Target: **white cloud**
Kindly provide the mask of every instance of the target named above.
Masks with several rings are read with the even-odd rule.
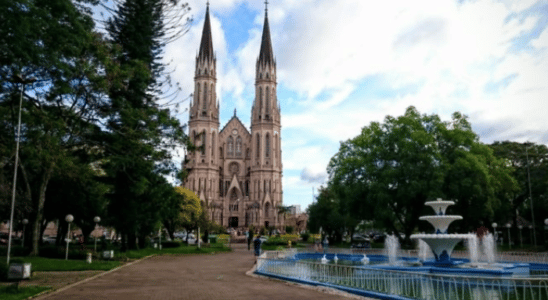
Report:
[[[470,116],[473,125],[487,142],[511,138],[548,143],[548,134],[542,132],[546,122],[548,67],[548,29],[530,42],[530,50],[521,50],[516,38],[538,27],[539,14],[519,15],[535,4],[536,0],[502,1],[479,0],[471,1],[405,0],[378,2],[354,0],[337,1],[327,0],[281,0],[269,5],[269,18],[274,50],[278,65],[278,82],[293,95],[291,99],[278,98],[282,104],[283,160],[285,171],[304,172],[306,176],[284,176],[284,199],[292,201],[307,193],[311,185],[304,180],[324,171],[328,162],[338,149],[338,142],[355,136],[372,121],[382,121],[386,115],[400,116],[412,104],[422,113],[436,113],[447,120],[453,111],[459,111]],[[255,65],[259,50],[262,31],[264,5],[262,1],[220,0],[211,5],[214,46],[217,53],[219,99],[230,94],[236,99],[238,110],[250,108],[241,96],[254,85]],[[179,44],[170,46],[169,55],[176,60],[178,78],[182,78],[187,89],[193,88],[194,56],[198,49],[203,23],[194,26]],[[218,18],[228,17],[239,4],[256,11],[252,28],[246,28],[248,39],[239,45],[232,45],[233,53],[229,53],[225,33]],[[372,78],[379,79],[389,96],[382,97],[362,89],[363,82]],[[201,11],[193,11],[199,20],[203,18],[204,4],[192,0]],[[414,86],[413,92],[405,92],[409,86]],[[379,86],[364,85],[374,89]]]

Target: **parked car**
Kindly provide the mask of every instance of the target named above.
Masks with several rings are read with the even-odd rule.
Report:
[[[56,238],[55,236],[51,237],[53,236],[43,236],[42,241],[45,244],[49,244],[51,245],[56,243]]]

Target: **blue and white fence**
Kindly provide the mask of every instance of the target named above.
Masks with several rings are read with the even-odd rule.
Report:
[[[265,252],[257,261],[256,273],[282,279],[314,285],[328,286],[361,295],[381,299],[466,300],[472,299],[509,300],[548,300],[548,278],[544,275],[540,277],[481,277],[435,274],[378,269],[365,265],[351,265],[323,264],[318,262],[295,259],[295,253],[302,255],[301,251]],[[341,254],[346,251],[329,251]],[[519,258],[518,254],[510,257]],[[532,255],[527,257],[534,260]]]

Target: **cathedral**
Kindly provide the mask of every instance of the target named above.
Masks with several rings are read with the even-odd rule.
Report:
[[[268,20],[268,12],[265,8],[265,17],[260,50],[256,64],[255,95],[251,111],[251,128],[247,130],[235,113],[225,126],[220,129],[219,116],[219,105],[216,95],[216,58],[214,54],[208,3],[200,46],[196,61],[193,99],[190,105],[189,116],[189,134],[195,145],[202,146],[198,151],[188,154],[186,167],[190,172],[183,185],[197,194],[210,214],[210,218],[217,223],[226,227],[236,228],[245,226],[266,227],[273,226],[280,228],[283,224],[283,216],[278,214],[278,208],[283,202],[282,195],[281,122],[280,109],[277,97],[276,64],[273,53]]]

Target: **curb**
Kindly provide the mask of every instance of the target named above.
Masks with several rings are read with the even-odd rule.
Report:
[[[50,296],[54,295],[71,288],[77,286],[81,284],[95,279],[105,275],[116,271],[127,266],[129,266],[142,261],[151,257],[156,256],[156,253],[151,255],[147,256],[137,260],[120,266],[110,270],[104,272],[74,283],[60,288],[52,291],[51,290],[47,290],[27,298],[25,299],[44,299]]]

